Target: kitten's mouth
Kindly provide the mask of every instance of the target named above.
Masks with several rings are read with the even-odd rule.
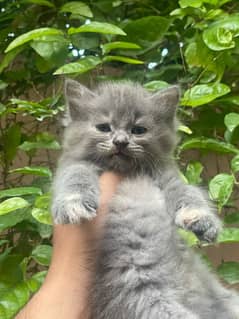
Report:
[[[118,148],[117,148],[113,150],[112,153],[113,158],[114,156],[121,157],[129,157],[129,154],[123,150]]]

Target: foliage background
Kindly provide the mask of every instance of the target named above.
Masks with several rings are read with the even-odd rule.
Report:
[[[166,88],[170,84],[179,83],[183,89],[179,115],[185,125],[180,126],[182,140],[175,154],[186,182],[208,186],[210,197],[215,200],[219,212],[226,225],[218,239],[219,243],[239,243],[239,212],[237,207],[239,160],[238,138],[239,134],[239,96],[238,91],[239,79],[239,3],[235,0],[185,0],[175,1],[141,0],[92,1],[36,0],[0,0],[0,134],[1,188],[0,197],[0,317],[5,319],[13,317],[39,287],[44,277],[50,260],[52,227],[49,211],[50,187],[56,154],[60,150],[59,137],[61,129],[56,119],[65,107],[62,97],[62,83],[65,75],[74,77],[90,85],[103,80],[116,80],[129,79],[138,81],[151,91]],[[239,264],[234,260],[220,263],[216,271],[228,284],[239,283]],[[213,176],[207,173],[207,165],[203,159],[208,155],[216,159]],[[203,246],[192,234],[182,233],[190,245]],[[218,164],[221,160],[226,161],[225,172]]]

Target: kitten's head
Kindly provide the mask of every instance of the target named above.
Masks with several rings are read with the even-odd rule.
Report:
[[[179,97],[179,90],[177,86],[173,86],[157,93],[152,94],[148,92],[139,85],[130,82],[118,83],[106,83],[100,86],[96,90],[91,91],[77,82],[71,80],[67,80],[65,90],[66,99],[68,106],[69,124],[65,135],[64,146],[67,156],[93,161],[103,168],[117,171],[123,173],[138,173],[141,171],[153,171],[162,168],[164,163],[169,160],[176,142],[176,122],[175,115]]]

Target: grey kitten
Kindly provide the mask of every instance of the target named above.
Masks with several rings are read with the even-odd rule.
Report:
[[[223,288],[195,255],[178,238],[175,225],[192,231],[201,239],[211,241],[215,239],[220,227],[220,222],[211,210],[203,194],[198,188],[184,184],[179,176],[172,156],[177,140],[176,136],[177,124],[175,115],[179,97],[178,87],[174,86],[154,94],[149,93],[139,85],[128,82],[121,84],[105,83],[92,92],[77,82],[70,80],[66,82],[65,94],[68,106],[69,124],[65,131],[63,151],[56,174],[53,187],[54,192],[52,210],[55,223],[77,223],[95,217],[99,197],[98,177],[104,170],[111,170],[127,176],[118,189],[111,203],[104,237],[101,243],[94,288],[92,292],[93,319],[129,319],[144,318],[177,319],[181,318],[196,319],[202,318],[233,319],[239,318],[239,298],[233,293]]]

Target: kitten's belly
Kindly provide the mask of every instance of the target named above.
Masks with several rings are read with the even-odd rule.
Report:
[[[224,305],[217,305],[218,311],[212,310],[213,298],[207,295],[208,285],[213,286],[215,280],[205,269],[190,251],[181,244],[170,216],[167,212],[164,195],[154,184],[150,178],[138,178],[122,182],[111,204],[104,236],[102,241],[94,293],[94,314],[93,319],[155,319],[148,317],[143,317],[139,314],[145,309],[149,308],[158,303],[163,299],[176,302],[198,315],[200,319],[239,319],[226,311]]]
[[[140,318],[139,313],[143,307],[148,307],[159,300],[162,290],[168,285],[174,287],[175,282],[171,275],[175,267],[174,260],[173,241],[171,220],[166,211],[165,202],[163,194],[153,183],[152,179],[142,178],[138,178],[134,180],[123,181],[111,204],[105,231],[105,235],[102,242],[94,294],[96,307],[95,305],[96,312],[94,318],[100,319],[107,318],[123,319]],[[122,313],[118,316],[112,317],[114,313]]]

